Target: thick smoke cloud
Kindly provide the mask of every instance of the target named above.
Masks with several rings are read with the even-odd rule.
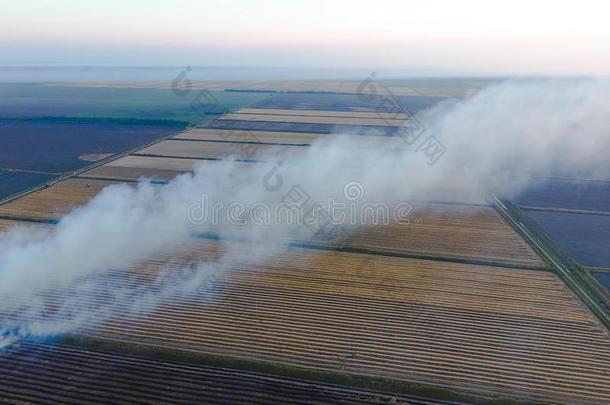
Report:
[[[474,195],[492,190],[505,195],[514,195],[527,184],[526,175],[564,175],[568,173],[608,178],[607,152],[610,141],[610,81],[600,79],[507,82],[482,91],[467,100],[446,102],[420,115],[427,136],[434,135],[447,149],[441,159],[432,166],[427,156],[400,136],[393,138],[370,136],[332,136],[315,143],[311,148],[296,148],[294,153],[275,157],[257,156],[268,163],[208,162],[162,186],[145,181],[135,185],[110,185],[86,205],[73,210],[54,227],[14,228],[0,236],[0,329],[0,347],[20,337],[41,337],[71,332],[106,319],[118,306],[129,305],[128,312],[135,315],[150,311],[166,300],[184,299],[204,292],[207,280],[236,267],[261,262],[284,251],[288,242],[314,240],[335,243],[358,224],[381,219],[367,217],[361,207],[383,204],[394,221],[409,213],[410,202],[429,199],[452,198],[455,187],[469,190]],[[147,285],[130,283],[128,267],[152,255],[188,244],[196,235],[215,235],[226,242],[219,258],[201,263],[188,263],[190,278],[181,277],[185,263],[172,263]],[[340,233],[321,233],[316,220],[307,217],[315,203],[347,207],[344,226],[332,227]],[[301,208],[281,218],[279,208],[298,200]],[[93,304],[88,298],[93,293],[107,294],[105,304]],[[59,290],[64,298],[47,301]],[[111,271],[115,278],[102,277]]]
[[[607,178],[610,174],[610,160],[607,155],[610,144],[610,79],[556,79],[552,80],[528,80],[508,82],[485,89],[470,99],[454,104],[442,105],[427,112],[425,119],[431,131],[441,138],[450,152],[449,158],[443,162],[449,166],[465,166],[473,179],[509,196],[518,193],[526,180],[514,176],[581,176],[585,178]]]

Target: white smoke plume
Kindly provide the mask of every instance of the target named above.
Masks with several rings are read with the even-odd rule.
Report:
[[[466,100],[444,103],[420,115],[426,129],[423,137],[433,136],[445,146],[447,152],[433,166],[422,151],[401,137],[333,136],[316,142],[309,148],[296,148],[294,153],[277,157],[259,156],[268,163],[256,164],[208,162],[162,186],[145,181],[135,185],[120,184],[107,187],[89,203],[72,211],[53,227],[14,228],[0,236],[0,315],[0,347],[20,337],[35,336],[43,337],[71,332],[105,319],[119,303],[129,302],[133,313],[148,312],[164,301],[201,293],[202,285],[211,276],[282,253],[289,242],[315,240],[321,237],[312,225],[292,216],[292,222],[275,217],[281,204],[306,196],[307,201],[299,215],[306,215],[312,204],[333,202],[347,205],[384,204],[393,216],[408,215],[408,203],[417,200],[435,199],[439,194],[450,200],[456,186],[473,190],[473,194],[491,189],[505,195],[513,195],[527,184],[525,175],[562,175],[569,173],[607,178],[609,174],[606,152],[610,143],[610,81],[603,79],[510,81],[484,90]],[[227,242],[220,259],[187,265],[195,272],[189,279],[179,278],[171,271],[164,272],[149,285],[130,286],[126,269],[138,261],[164,250],[169,251],[186,243],[196,234],[216,235]],[[108,295],[107,304],[93,306],[87,299],[88,294],[101,291]],[[44,298],[58,290],[64,291],[64,298],[50,308]],[[100,282],[99,274],[116,273],[115,282]],[[267,222],[256,216],[266,212],[273,214]],[[353,223],[364,221],[361,209]],[[168,270],[179,268],[183,263],[168,264]],[[237,239],[253,243],[231,243]],[[218,212],[212,212],[213,206],[222,207]]]
[[[485,89],[472,98],[453,105],[442,105],[427,112],[425,118],[431,131],[440,137],[450,152],[450,158],[443,162],[450,166],[460,161],[479,182],[488,186],[493,186],[500,192],[513,195],[519,192],[524,184],[524,179],[520,180],[514,176],[581,176],[587,178],[607,178],[610,174],[610,159],[606,156],[610,142],[610,81],[606,78],[592,79],[567,79],[510,81]]]

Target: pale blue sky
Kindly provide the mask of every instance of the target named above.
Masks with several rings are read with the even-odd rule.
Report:
[[[466,0],[458,1],[318,1],[223,0],[205,1],[181,0],[170,1],[116,0],[97,1],[85,0],[27,0],[0,2],[0,64],[203,65],[328,67],[441,69],[449,71],[494,74],[610,74],[610,25],[607,21],[610,9],[608,2],[587,0],[576,2],[521,0],[506,2]]]

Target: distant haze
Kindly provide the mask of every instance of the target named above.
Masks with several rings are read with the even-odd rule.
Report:
[[[576,2],[535,1],[491,2],[468,0],[458,2],[442,1],[271,1],[267,0],[205,1],[182,0],[168,1],[88,1],[24,0],[0,4],[0,65],[209,66],[241,66],[277,68],[396,69],[406,76],[483,75],[610,75],[610,25],[607,20],[609,6],[604,2],[587,0]]]
[[[169,82],[184,70],[187,65],[177,66],[63,66],[27,65],[6,65],[0,67],[0,82],[76,82],[99,81],[162,81]],[[220,66],[189,66],[189,80],[200,81],[285,80],[363,80],[371,74],[371,69],[355,68],[306,68],[254,67],[244,66],[240,67]],[[375,72],[384,79],[391,79],[409,77],[426,77],[437,76],[442,77],[446,75],[431,70],[399,69],[383,69]]]

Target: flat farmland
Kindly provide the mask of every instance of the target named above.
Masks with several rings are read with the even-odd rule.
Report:
[[[172,134],[183,128],[183,126],[148,125],[135,123],[131,124],[110,120],[103,122],[99,120],[82,119],[50,120],[0,120],[0,140],[3,144],[0,154],[0,167],[16,169],[44,171],[59,173],[84,167],[91,163],[78,158],[83,154],[102,153],[108,153],[113,154]]]
[[[386,88],[393,94],[397,96],[408,96],[438,98],[455,97],[463,97],[490,84],[494,81],[476,80],[450,80],[445,82],[441,79],[411,79],[409,80],[383,80],[374,86],[362,86],[362,80],[259,80],[229,81],[225,80],[211,81],[192,80],[192,89],[195,90],[247,92],[277,92],[290,95],[297,93],[322,97],[337,95],[378,94],[387,94]],[[113,89],[157,89],[168,90],[172,88],[172,82],[165,80],[140,80],[136,81],[107,81],[64,83],[59,83],[52,86],[86,88]],[[176,72],[168,72],[169,76]]]
[[[398,113],[403,112],[393,104],[387,105],[382,96],[371,96],[363,97],[356,94],[327,94],[323,95],[315,94],[306,94],[280,93],[263,100],[259,101],[249,106],[250,108],[269,109],[321,110],[324,111],[355,111],[376,112],[380,110],[381,105],[384,112],[391,113],[395,112]]]
[[[6,216],[12,218],[24,218],[38,220],[56,220],[67,213],[75,207],[85,204],[94,197],[105,187],[112,184],[116,184],[119,182],[73,178],[56,183],[49,187],[26,195],[18,199],[2,205],[0,205],[0,216]]]
[[[233,113],[224,115],[220,120],[236,120],[247,121],[270,122],[310,123],[342,125],[373,126],[387,126],[398,127],[402,126],[406,123],[407,119],[371,118],[327,116],[282,115],[276,114],[253,114]]]
[[[120,81],[86,81],[66,83],[52,83],[47,86],[51,87],[60,86],[83,88],[119,89],[157,89],[168,90],[172,89],[172,82],[165,80],[137,80],[133,81],[129,80],[122,80]],[[192,81],[191,89],[198,90],[224,91],[227,87],[238,86],[238,82],[224,81],[216,81],[212,82],[202,81]]]
[[[335,94],[327,95],[278,93],[269,98],[257,102],[249,106],[249,108],[264,109],[297,110],[310,110],[360,112],[396,114],[397,113],[405,113],[412,114],[431,107],[446,99],[448,95],[440,96],[404,95],[397,95],[388,100],[384,95]]]
[[[187,404],[200,403],[211,404],[244,403],[264,405],[273,405],[284,402],[289,397],[292,404],[384,404],[439,405],[445,402],[361,390],[243,371],[235,371],[216,367],[194,366],[151,360],[139,357],[112,354],[66,346],[55,346],[44,344],[28,344],[3,356],[0,368],[3,378],[0,384],[0,395],[5,404],[49,404],[53,403],[72,404],[132,404]]]
[[[192,81],[191,88],[195,90],[202,90],[236,92],[283,92],[326,93],[359,93],[368,94],[374,91],[366,87],[360,88],[361,81],[306,80],[247,80],[245,81]],[[148,81],[113,81],[91,82],[80,82],[69,85],[77,87],[139,89],[171,89],[173,84],[169,81],[155,80]]]
[[[239,142],[259,142],[304,145],[308,145],[312,143],[317,139],[322,137],[333,136],[324,134],[314,133],[273,132],[269,131],[253,131],[231,130],[200,128],[194,128],[177,135],[172,139],[185,139],[189,140]]]
[[[472,390],[480,393],[510,395],[524,398],[586,404],[610,401],[610,374],[606,366],[610,358],[610,340],[605,330],[553,273],[434,261],[293,248],[257,266],[239,267],[220,275],[208,288],[215,298],[168,302],[146,316],[135,318],[119,308],[105,324],[83,330],[82,334],[90,337],[172,348],[197,353],[219,355],[324,370],[378,376]],[[201,240],[188,249],[144,260],[132,269],[136,283],[150,283],[169,260],[216,257],[220,248],[217,241]],[[105,297],[90,297],[103,303]]]
[[[360,90],[360,85],[361,81],[346,81],[324,80],[264,80],[260,81],[239,82],[232,85],[230,84],[226,87],[227,89],[242,90],[253,90],[258,91],[271,90],[279,92],[312,93],[350,93],[354,94],[358,93],[367,94],[374,92],[374,90],[369,88],[364,87]],[[325,97],[327,94],[323,94]]]
[[[123,181],[136,180],[143,177],[148,178],[157,178],[165,180],[169,180],[182,173],[192,171],[195,165],[202,161],[195,159],[173,158],[165,158],[142,156],[126,156],[104,165],[82,173],[81,177],[91,178],[125,180]]]
[[[447,100],[447,96],[433,96],[429,95],[419,96],[412,96],[407,95],[403,96],[395,96],[394,98],[397,103],[401,106],[401,110],[408,112],[412,114],[424,110],[428,109],[434,106],[443,101]]]
[[[592,271],[591,273],[600,284],[606,288],[606,289],[610,294],[610,272],[594,272]]]
[[[409,224],[369,225],[361,226],[349,233],[339,245],[351,248],[364,249],[376,252],[399,253],[477,262],[486,262],[516,266],[541,267],[545,265],[529,246],[492,208],[453,205],[449,206],[434,204],[416,204],[410,216]]]
[[[422,96],[464,97],[475,91],[479,90],[499,82],[497,79],[462,79],[440,78],[430,78],[428,79],[412,79],[390,80],[383,80],[382,82],[392,93],[397,95],[408,94],[414,94]]]
[[[321,138],[329,140],[340,138],[331,134],[266,131],[258,130],[254,131],[246,130],[230,130],[203,128],[194,128],[177,135],[171,139],[198,141],[214,141],[240,143],[263,143],[289,145],[307,146]],[[372,136],[368,137],[363,134],[361,139],[368,141],[384,142],[389,137]]]
[[[423,400],[235,370],[173,363],[169,359],[246,368],[284,375],[281,370],[300,370],[301,375],[345,376],[372,381],[383,377],[399,388],[421,384],[481,394],[555,403],[589,404],[610,403],[610,337],[607,330],[489,203],[486,196],[457,172],[410,199],[409,223],[351,226],[341,241],[302,238],[271,254],[260,241],[241,238],[240,229],[223,239],[211,231],[139,259],[132,267],[102,270],[91,276],[91,289],[42,292],[45,316],[64,316],[61,310],[76,297],[84,310],[101,308],[102,318],[87,323],[65,340],[123,353],[101,353],[88,349],[23,342],[22,348],[10,348],[0,367],[5,383],[0,382],[0,396],[16,403],[113,403],[138,401],[144,403],[282,403],[287,396],[303,403],[438,403]],[[358,91],[359,82],[262,81],[245,83],[227,82],[194,83],[193,88],[220,90],[241,100],[240,95],[256,94],[257,104],[229,109],[234,112],[0,206],[0,233],[15,225],[32,225],[42,220],[46,229],[76,206],[86,204],[106,186],[147,177],[159,180],[156,187],[180,174],[219,165],[240,170],[260,166],[266,157],[282,156],[288,159],[308,151],[312,141],[342,133],[368,137],[396,152],[395,130],[408,118],[402,112],[417,112],[459,93],[460,87],[449,81],[434,91],[429,83],[395,83],[391,86],[406,89],[389,112],[382,96],[338,93]],[[174,290],[176,277],[187,277],[198,263],[210,264],[215,276],[195,290]],[[587,238],[577,233],[584,243],[594,238],[604,241],[602,229],[589,223]],[[587,209],[596,208],[595,191],[577,203]],[[229,259],[225,270],[213,268],[214,261]],[[151,81],[140,86],[164,86],[166,94],[170,84]],[[285,92],[267,96],[270,84]],[[158,360],[133,357],[134,353],[148,353]],[[0,314],[9,324],[18,314]],[[145,299],[133,305],[140,292]],[[386,124],[394,117],[396,126]],[[229,156],[245,161],[228,161]]]
[[[355,92],[351,90],[357,88],[358,82],[351,86],[342,81],[310,80],[263,80],[259,81],[249,81],[230,84],[225,88],[237,90],[255,90],[257,91],[270,90],[282,92],[309,92],[338,93],[344,92],[346,93]]]
[[[393,136],[398,127],[394,127],[382,125],[371,125],[363,126],[355,125],[289,122],[254,121],[222,119],[215,119],[199,126],[201,128],[264,131],[294,132],[328,134],[363,135]]]
[[[415,90],[409,87],[388,87],[388,91],[392,93],[395,96],[421,96],[421,94]]]
[[[459,93],[455,93],[452,89],[440,89],[431,87],[429,88],[424,87],[414,88],[409,88],[405,91],[402,90],[402,88],[392,87],[389,90],[393,93],[398,95],[409,96],[436,97],[434,98],[443,97],[455,97],[458,95],[462,95],[464,94],[461,90]]]
[[[0,87],[0,101],[3,105],[0,117],[5,118],[65,117],[82,118],[105,118],[137,120],[171,121],[185,125],[199,123],[211,116],[240,108],[254,102],[268,98],[269,94],[253,93],[232,93],[221,91],[212,91],[213,102],[209,103],[203,101],[194,108],[191,104],[197,94],[187,97],[179,97],[172,91],[170,86],[164,89],[142,86],[138,88],[131,86],[112,87],[96,86],[87,87],[67,84],[57,85],[2,83]]]
[[[0,199],[1,199],[46,182],[58,176],[56,174],[46,173],[26,172],[11,170],[6,170],[0,169]]]
[[[143,177],[147,178],[160,179],[166,181],[171,179],[180,174],[193,171],[196,165],[229,165],[234,168],[239,169],[246,169],[254,163],[245,162],[205,161],[198,159],[178,158],[139,156],[129,155],[84,173],[80,176],[87,178],[110,179],[128,181],[134,181]]]
[[[0,140],[3,146],[0,150],[0,198],[8,196],[45,182],[54,177],[86,167],[103,156],[108,157],[171,135],[191,124],[197,124],[222,113],[240,108],[250,103],[266,98],[269,94],[216,92],[212,94],[213,102],[193,103],[192,97],[178,97],[169,89],[162,90],[151,88],[114,88],[66,86],[18,83],[2,83],[0,87]]]
[[[315,81],[317,80],[307,81],[280,80],[276,81],[259,81],[247,83],[238,88],[259,90],[272,89],[277,91],[298,92],[340,92],[343,85],[343,81]],[[350,89],[346,89],[348,93]]]
[[[514,203],[524,206],[578,210],[599,211],[610,212],[610,181],[593,180],[547,179],[540,180],[532,180],[528,186],[520,195],[513,199]]]
[[[568,213],[545,211],[523,210],[538,226],[576,261],[586,266],[599,267],[610,267],[610,232],[610,215],[603,215]]]
[[[254,114],[277,115],[300,116],[325,117],[359,118],[369,118],[397,120],[406,120],[410,118],[409,116],[403,113],[386,113],[381,111],[377,112],[332,111],[314,110],[275,109],[248,108],[243,108],[235,112],[241,114]]]
[[[175,140],[166,140],[149,147],[139,150],[137,154],[142,155],[192,158],[197,159],[215,159],[232,157],[236,160],[263,159],[283,155],[290,156],[291,154],[303,152],[303,147],[296,145],[255,145],[243,143],[207,142],[199,142]],[[256,152],[255,156],[251,155]]]

